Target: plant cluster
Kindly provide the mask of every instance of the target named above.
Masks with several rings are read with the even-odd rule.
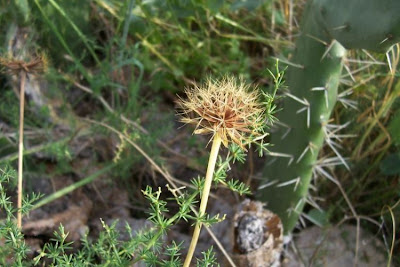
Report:
[[[339,1],[335,4],[325,1],[306,1],[313,4],[322,3],[324,7],[316,5],[315,12],[304,9],[305,1],[275,0],[271,1],[249,0],[209,1],[143,0],[71,0],[67,1],[45,0],[0,0],[0,36],[2,64],[9,63],[5,55],[19,51],[44,51],[50,60],[47,73],[40,85],[31,87],[35,74],[28,79],[30,91],[25,105],[23,162],[26,192],[30,191],[35,176],[55,177],[73,175],[81,179],[36,203],[35,209],[92,182],[103,174],[110,174],[114,182],[127,190],[133,206],[146,207],[141,189],[157,199],[158,190],[150,191],[144,186],[150,184],[157,188],[164,183],[153,176],[153,170],[162,175],[162,169],[154,166],[169,166],[171,158],[183,164],[179,169],[201,171],[206,163],[204,144],[193,136],[188,142],[189,148],[179,155],[173,150],[180,143],[172,139],[175,94],[183,95],[182,88],[206,77],[223,77],[227,74],[242,75],[244,81],[256,81],[262,89],[269,81],[265,77],[265,69],[276,56],[291,68],[290,87],[282,104],[286,116],[279,118],[281,131],[276,131],[272,141],[261,138],[265,133],[257,131],[257,123],[242,135],[231,129],[221,131],[222,141],[229,146],[228,158],[216,157],[216,170],[213,177],[214,183],[225,186],[244,194],[248,192],[247,187],[238,180],[225,178],[231,162],[244,161],[246,144],[253,138],[259,142],[251,144],[262,156],[270,141],[274,146],[270,155],[278,155],[280,159],[273,158],[265,167],[263,178],[247,182],[259,190],[271,207],[276,205],[283,217],[291,217],[290,227],[316,225],[323,226],[350,221],[379,233],[392,251],[400,244],[394,241],[400,225],[398,194],[399,190],[400,138],[398,65],[400,46],[396,46],[385,55],[359,50],[347,51],[347,57],[343,57],[339,42],[354,48],[384,46],[398,39],[397,26],[393,31],[381,29],[399,20],[397,16],[389,16],[387,10],[396,13],[396,8],[383,8],[390,3],[399,6],[396,0],[381,5],[378,1]],[[16,167],[18,156],[18,111],[18,87],[10,75],[0,75],[0,162]],[[116,264],[137,258],[138,253],[129,256],[121,250],[125,243],[120,241],[113,247],[105,234],[100,240],[89,240],[80,253],[96,264]],[[207,114],[208,106],[200,104],[183,122],[193,123],[202,134],[219,132],[212,124],[232,115],[232,111],[215,109]],[[169,194],[175,193],[174,200],[183,204],[194,194],[193,205],[200,201],[199,194],[205,180],[199,176],[190,184],[197,190],[170,188]],[[161,214],[148,236],[149,240],[171,228],[166,224],[172,215],[166,205],[156,208]],[[20,236],[10,219],[7,228],[13,235],[4,234],[7,245],[0,248],[8,255],[13,251],[24,250],[24,245],[12,245]],[[66,234],[59,231],[57,240],[51,241],[59,247],[46,246],[41,261],[52,262],[48,255],[61,255],[60,246],[71,247],[59,238]],[[362,18],[379,17],[360,24],[359,15],[345,15],[360,8],[340,10],[340,4],[359,4],[369,15]],[[166,250],[149,252],[148,259],[180,261],[176,244],[172,244],[173,256],[164,255]],[[188,221],[207,223],[207,217],[188,211],[185,216]],[[89,162],[86,175],[72,165],[85,160]],[[309,21],[305,28],[298,30],[299,14],[305,14]],[[316,35],[315,28],[329,25],[319,20],[330,14],[335,14],[327,19],[331,25]],[[293,51],[295,38],[307,52]],[[376,30],[372,37],[380,39],[369,44],[366,39],[372,30]],[[348,43],[345,38],[356,42],[356,34],[361,34],[361,43]],[[4,205],[4,214],[11,217],[17,209],[7,206],[11,213],[7,213]],[[245,111],[236,105],[234,119]],[[275,94],[265,95],[265,102],[272,103]],[[65,249],[74,261],[76,256],[71,249]],[[181,216],[173,221],[172,225],[186,220]],[[246,116],[239,124],[250,125]],[[293,150],[284,152],[278,143]],[[202,115],[208,115],[211,120],[199,120]],[[38,93],[41,101],[36,102],[33,93]],[[326,146],[318,153],[323,138]],[[145,244],[139,242],[138,248],[145,249]],[[111,224],[109,232],[117,233]],[[10,67],[21,68],[22,63]],[[116,136],[110,138],[110,129]],[[275,81],[283,78],[277,74]],[[232,120],[223,126],[231,126]],[[158,200],[164,201],[164,193]]]
[[[141,192],[150,203],[150,210],[148,220],[152,222],[152,226],[133,235],[129,225],[125,225],[130,236],[130,241],[123,242],[118,239],[119,234],[115,228],[116,223],[108,227],[102,220],[103,230],[95,242],[88,240],[87,235],[82,239],[82,248],[77,252],[72,252],[72,243],[66,241],[67,234],[61,224],[58,232],[54,233],[55,238],[44,245],[39,255],[35,257],[33,261],[35,265],[44,262],[50,262],[55,266],[85,266],[90,263],[114,266],[122,266],[141,261],[150,266],[181,266],[180,251],[182,243],[178,244],[174,242],[168,246],[164,246],[164,240],[168,231],[182,220],[186,222],[194,221],[199,230],[199,225],[209,226],[225,219],[218,214],[211,216],[205,212],[206,203],[199,213],[193,206],[198,202],[200,194],[201,203],[207,202],[211,184],[218,186],[223,186],[241,195],[250,194],[250,190],[248,186],[236,179],[228,180],[227,173],[233,162],[244,162],[246,155],[244,148],[252,144],[258,144],[260,150],[266,151],[266,144],[260,142],[266,135],[265,131],[270,122],[274,120],[273,114],[276,109],[272,101],[280,84],[274,88],[273,95],[264,92],[265,102],[260,100],[257,91],[252,91],[241,82],[238,86],[232,77],[219,82],[208,81],[208,87],[196,88],[201,96],[194,97],[189,94],[189,103],[182,100],[182,107],[187,108],[184,116],[189,116],[190,112],[199,110],[195,102],[210,106],[210,112],[221,112],[210,115],[204,108],[200,115],[203,120],[207,120],[205,127],[212,127],[214,148],[216,139],[228,146],[229,151],[224,159],[219,156],[217,161],[218,150],[211,152],[211,157],[216,157],[213,163],[216,168],[208,168],[207,177],[212,179],[198,177],[192,180],[192,190],[167,186],[179,208],[173,216],[167,216],[168,212],[167,202],[161,198],[161,188],[154,190],[149,185]],[[8,259],[21,267],[26,255],[27,248],[24,243],[20,228],[15,226],[12,204],[6,194],[4,184],[10,183],[11,171],[5,169],[1,177],[0,191],[2,198],[1,208],[5,210],[7,219],[1,226],[1,233],[6,240],[3,259],[6,260],[7,251],[13,251],[17,255]],[[213,266],[217,264],[213,252],[209,251],[203,252],[204,258],[197,260],[197,266]],[[28,211],[34,201],[38,200],[39,196],[34,195],[25,201],[24,214]],[[284,72],[278,72],[277,76],[282,76]],[[187,258],[187,264],[191,262],[191,258]],[[200,100],[208,100],[206,104]],[[215,120],[218,117],[224,121]],[[283,80],[279,79],[278,84]]]
[[[14,215],[16,211],[7,192],[6,188],[16,180],[16,172],[7,167],[0,169],[0,210],[4,212],[5,218],[0,223],[0,265],[5,266],[34,266],[45,263],[51,266],[131,266],[132,262],[143,262],[148,266],[181,266],[180,255],[181,244],[173,243],[167,246],[163,246],[163,237],[169,228],[181,219],[191,218],[189,207],[197,194],[195,191],[191,196],[177,197],[176,201],[181,204],[181,209],[174,217],[166,219],[165,214],[166,210],[166,202],[160,199],[160,190],[154,191],[149,187],[142,192],[150,202],[151,208],[149,220],[153,222],[153,226],[134,234],[127,223],[126,230],[130,237],[129,241],[121,241],[119,237],[120,233],[116,229],[116,222],[110,226],[101,221],[104,229],[96,240],[90,240],[86,234],[81,241],[83,246],[77,251],[73,250],[72,243],[66,241],[68,234],[64,231],[64,227],[60,225],[58,230],[54,234],[54,238],[44,245],[40,253],[32,259],[26,258],[30,248],[25,244],[24,237],[16,223]],[[203,258],[198,259],[198,266],[215,266],[216,262],[214,254],[211,249],[203,253]],[[22,213],[27,214],[34,204],[41,196],[34,194],[23,199]],[[204,223],[212,223],[220,219],[214,218],[204,218]]]
[[[68,235],[61,224],[51,241],[45,244],[39,254],[32,261],[26,257],[29,249],[26,245],[21,230],[16,224],[14,215],[16,211],[6,191],[7,186],[15,180],[15,172],[7,167],[0,171],[0,209],[5,212],[5,218],[0,224],[0,242],[4,241],[4,245],[0,246],[0,261],[3,266],[7,265],[20,266],[41,264],[45,262],[53,266],[129,266],[134,262],[142,262],[149,266],[182,266],[181,253],[182,242],[178,244],[173,241],[171,245],[166,245],[164,240],[168,231],[182,220],[187,222],[192,221],[200,222],[207,226],[220,222],[225,217],[205,215],[199,216],[193,207],[204,188],[204,178],[198,177],[192,180],[193,190],[179,191],[183,189],[173,189],[167,186],[179,207],[178,212],[172,216],[168,216],[167,202],[161,198],[161,187],[154,191],[149,185],[142,193],[150,203],[149,220],[153,225],[134,234],[127,223],[126,232],[131,236],[129,241],[121,241],[119,237],[121,233],[116,230],[116,222],[109,226],[102,221],[103,229],[96,241],[90,240],[86,234],[81,241],[82,247],[77,251],[72,250],[72,242],[65,241]],[[222,185],[241,195],[250,193],[249,187],[235,179],[227,180],[227,173],[231,161],[243,161],[244,153],[238,146],[232,145],[226,159],[219,158],[213,181],[216,186]],[[217,266],[215,255],[211,247],[209,251],[202,252],[203,258],[197,259],[197,266]],[[27,214],[34,204],[41,196],[37,194],[23,198],[22,214]]]

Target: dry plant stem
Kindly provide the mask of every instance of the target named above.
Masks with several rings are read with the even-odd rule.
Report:
[[[201,201],[199,211],[199,217],[203,216],[205,213],[209,196],[213,178],[213,175],[219,150],[222,140],[218,133],[216,133],[213,139],[212,146],[210,154],[204,186],[201,198]],[[195,227],[191,241],[187,256],[184,263],[184,267],[189,267],[192,258],[197,244],[202,224],[201,222],[198,222]]]
[[[18,168],[18,190],[17,209],[18,207],[17,214],[17,224],[20,229],[22,226],[22,215],[21,211],[22,205],[22,186],[23,176],[22,178],[23,172],[23,139],[24,117],[24,112],[25,92],[25,88],[26,72],[22,70],[20,72],[20,106],[19,129],[19,145]]]

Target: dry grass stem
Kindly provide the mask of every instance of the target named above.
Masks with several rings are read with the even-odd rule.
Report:
[[[12,75],[20,75],[20,89],[19,93],[20,99],[19,131],[18,158],[18,171],[17,206],[17,226],[21,228],[22,226],[22,206],[23,184],[23,154],[24,118],[25,94],[25,87],[26,79],[28,74],[38,74],[44,72],[47,68],[47,58],[43,55],[36,57],[29,61],[25,61],[11,57],[7,58],[0,57],[0,65],[4,67],[6,71]]]
[[[23,143],[24,115],[25,93],[25,88],[26,74],[23,69],[20,73],[20,105],[19,128],[19,140],[18,163],[18,188],[17,209],[18,207],[17,216],[17,224],[20,229],[22,226],[22,214],[21,210],[22,206],[23,182]]]

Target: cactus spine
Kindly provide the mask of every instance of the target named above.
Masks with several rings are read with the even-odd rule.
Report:
[[[380,52],[385,51],[392,45],[400,40],[400,0],[338,0],[334,1],[326,0],[310,0],[304,11],[300,35],[296,42],[296,49],[292,60],[293,64],[288,67],[287,83],[289,88],[287,95],[283,101],[283,110],[279,112],[278,117],[283,126],[280,130],[272,135],[271,143],[274,144],[273,151],[290,155],[290,158],[278,158],[273,164],[266,166],[264,172],[265,184],[274,184],[260,189],[258,198],[268,203],[268,208],[277,213],[282,219],[286,233],[290,232],[295,226],[305,204],[311,180],[313,168],[316,164],[317,158],[325,138],[324,130],[336,101],[339,81],[343,64],[342,60],[345,55],[346,49],[366,49]]]

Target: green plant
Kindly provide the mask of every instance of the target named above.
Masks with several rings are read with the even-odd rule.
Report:
[[[133,235],[128,223],[125,228],[131,239],[123,242],[119,238],[120,233],[115,228],[116,222],[109,226],[102,221],[103,229],[97,240],[89,241],[87,234],[82,240],[82,246],[79,251],[72,253],[72,243],[66,241],[68,235],[61,224],[50,243],[44,244],[40,254],[31,261],[25,257],[28,249],[24,242],[24,237],[19,227],[15,224],[14,215],[15,210],[6,191],[6,186],[10,185],[15,176],[15,172],[8,168],[0,169],[0,209],[5,211],[6,219],[0,223],[0,239],[5,238],[5,245],[1,247],[0,252],[2,263],[4,265],[14,264],[16,266],[22,266],[29,264],[37,265],[45,261],[49,262],[54,266],[66,265],[83,266],[90,264],[98,266],[129,266],[134,262],[143,262],[149,266],[181,266],[180,253],[181,245],[174,242],[166,246],[164,239],[167,232],[175,225],[182,220],[186,221],[191,220],[208,226],[223,220],[219,215],[211,216],[205,214],[201,216],[194,210],[193,205],[205,187],[205,180],[199,177],[192,180],[193,190],[182,192],[182,188],[173,189],[167,186],[179,207],[178,211],[172,216],[167,215],[168,211],[167,202],[161,198],[161,187],[154,191],[149,185],[142,192],[150,204],[149,220],[153,225]],[[215,185],[222,185],[240,194],[250,194],[249,188],[236,180],[227,180],[227,171],[232,161],[243,161],[245,156],[240,147],[232,145],[230,149],[231,153],[223,160],[220,156],[217,165],[217,170],[212,178]],[[197,266],[213,266],[218,265],[211,249],[203,253],[203,259],[198,259]],[[22,209],[24,215],[37,206],[32,204],[42,196],[38,195],[33,195],[24,199]]]
[[[21,207],[16,209],[13,206],[9,196],[7,195],[6,188],[7,185],[15,182],[16,172],[8,167],[0,168],[0,210],[5,212],[6,218],[0,222],[0,243],[4,238],[4,245],[0,245],[0,261],[1,265],[6,266],[10,264],[7,261],[7,257],[11,256],[16,266],[23,266],[24,259],[28,250],[23,237],[20,226],[15,223],[14,212],[21,212],[21,216],[28,213],[32,206],[33,202],[37,201],[41,196],[37,194],[33,194],[23,199]]]
[[[237,145],[239,149],[245,150],[245,147],[262,139],[268,134],[265,132],[267,123],[273,119],[272,114],[273,110],[272,103],[272,99],[276,92],[277,87],[272,96],[268,95],[267,109],[264,111],[264,103],[260,102],[260,94],[256,91],[250,91],[250,87],[246,85],[241,81],[238,83],[233,77],[227,77],[220,81],[208,80],[203,86],[195,87],[186,91],[189,100],[182,100],[178,102],[181,109],[180,113],[182,122],[196,125],[195,134],[212,134],[211,142],[212,146],[209,159],[205,181],[202,190],[199,214],[199,219],[196,223],[194,231],[187,256],[183,266],[189,266],[196,247],[201,228],[203,223],[201,219],[206,213],[206,209],[212,182],[221,183],[227,176],[216,175],[213,179],[216,164],[221,143],[226,147],[231,142]],[[245,188],[243,185],[235,186],[231,184],[233,191],[239,191],[240,194],[248,192],[247,188],[243,192],[240,188]]]
[[[25,192],[29,190],[30,176],[58,177],[71,174],[81,179],[34,204],[36,208],[91,182],[106,173],[113,178],[110,182],[127,189],[133,205],[147,206],[140,191],[145,183],[136,178],[140,167],[145,180],[149,175],[148,169],[156,170],[155,183],[162,184],[164,176],[175,194],[192,194],[190,187],[185,191],[174,186],[162,166],[169,167],[172,160],[181,159],[182,170],[203,170],[207,156],[204,152],[204,144],[197,138],[191,137],[190,152],[180,150],[178,155],[171,148],[183,145],[177,140],[168,140],[173,120],[163,115],[173,116],[172,101],[175,93],[181,94],[181,89],[208,74],[218,76],[226,73],[243,76],[246,81],[255,81],[263,86],[269,82],[265,77],[265,70],[269,62],[264,58],[287,53],[292,45],[293,28],[297,9],[302,10],[304,1],[274,0],[190,1],[162,0],[148,1],[124,0],[55,1],[0,0],[0,24],[6,26],[1,28],[0,44],[16,44],[13,30],[20,28],[30,44],[45,50],[52,62],[41,94],[48,99],[38,113],[31,100],[26,104],[25,127],[29,134],[25,135],[24,166],[26,174]],[[345,188],[358,210],[368,215],[371,209],[375,213],[397,195],[398,187],[393,186],[397,177],[376,176],[376,167],[389,150],[386,146],[372,161],[366,160],[350,174],[339,168],[335,168],[335,174],[346,181]],[[11,164],[18,159],[18,101],[10,87],[17,89],[10,80],[1,76],[0,113],[2,132],[0,136],[0,162]],[[111,224],[108,234],[102,233],[100,240],[85,241],[79,258],[72,254],[73,261],[119,265],[132,260],[119,249],[127,244],[113,239],[118,234]],[[331,69],[319,70],[326,60],[333,62],[330,52],[340,52],[340,47],[329,36],[316,52],[314,64],[322,84],[332,82],[323,73],[339,75],[332,62]],[[357,157],[361,147],[373,139],[364,155],[377,148],[385,137],[384,129],[375,140],[376,128],[373,132],[367,122],[355,124],[356,132],[363,132],[362,138],[346,143],[345,147],[355,147],[353,156]],[[230,145],[228,154],[235,156],[228,161],[218,157],[214,179],[229,187],[245,191],[246,187],[237,180],[222,180],[231,161],[244,159],[244,152],[236,145]],[[288,179],[276,182],[269,202],[270,206],[284,198],[294,202],[298,200],[298,194],[292,198],[292,190],[282,191],[284,187],[307,188],[307,179]],[[288,98],[283,103],[291,112],[284,120],[292,127],[301,119],[299,125],[307,124],[307,108]],[[380,105],[375,93],[382,85],[377,79],[353,92],[361,99],[373,98]],[[278,171],[268,172],[277,166],[269,164],[265,176],[270,180],[261,186],[269,184],[286,172],[287,161],[278,159]],[[386,66],[379,68],[375,65],[358,75],[368,79],[373,76],[385,79]],[[304,74],[310,81],[318,79],[312,71],[298,70],[289,87],[304,86],[299,77]],[[48,261],[48,255],[59,253],[57,261],[59,265],[68,264],[60,259],[66,251],[68,256],[73,251],[46,246],[43,256]],[[391,114],[384,106],[370,122],[379,128],[381,120],[388,120]],[[117,154],[111,149],[105,153],[99,153],[97,141],[99,137],[116,146]],[[282,141],[295,144],[300,139],[305,140],[307,132],[295,132]],[[148,252],[146,262],[157,264],[165,255],[158,251]],[[323,202],[331,217],[334,209],[347,214],[339,202]],[[323,106],[326,90],[320,85],[313,85],[318,103]],[[318,184],[318,195],[324,197],[333,190],[328,180],[324,185]],[[76,153],[76,144],[94,137],[95,143],[88,143],[84,154]],[[339,106],[334,116],[337,121],[355,117],[352,111],[346,116]],[[77,170],[72,167],[89,153],[88,168]],[[339,1],[338,11],[330,12],[341,17],[351,12]],[[372,20],[362,34],[374,28],[382,29],[385,23],[377,23]],[[307,11],[312,25],[326,25]],[[62,238],[66,234],[61,228],[54,243],[65,244]],[[290,129],[284,128],[271,143],[281,143],[280,138]],[[292,166],[305,150],[306,140],[293,161]],[[313,46],[307,51],[298,53],[295,60],[303,53],[308,57],[313,54]],[[187,219],[196,223],[198,215],[194,210]],[[191,186],[201,187],[203,178],[197,178]],[[382,164],[383,170],[396,171],[392,165]],[[391,102],[398,94],[397,85],[390,95]],[[397,20],[397,16],[382,14],[381,18]],[[397,164],[399,157],[390,157],[386,162]],[[368,195],[363,192],[372,188],[378,197]],[[179,244],[170,244],[172,252],[178,252]],[[333,36],[342,29],[333,25],[334,31],[327,35]],[[311,103],[310,116],[314,116],[315,103]],[[2,55],[7,53],[10,46],[0,48]],[[355,14],[351,20],[362,20],[361,14]],[[303,38],[305,47],[315,41]],[[180,255],[174,254],[172,261],[180,262]],[[164,218],[171,218],[171,212],[163,212]],[[326,98],[334,96],[334,90],[329,90]],[[200,156],[195,158],[189,156],[193,150]],[[370,54],[365,53],[363,59],[371,61]],[[245,184],[254,185],[255,181],[250,178]],[[346,39],[356,35],[349,30]],[[324,217],[320,222],[327,220],[326,212],[320,212]],[[384,57],[371,55],[381,62]],[[256,160],[254,168],[258,169],[260,163]],[[83,117],[92,119],[89,125]],[[356,197],[363,195],[364,203]],[[372,1],[366,1],[365,10]],[[313,162],[320,167],[321,160]],[[365,205],[363,210],[358,209],[360,204]],[[323,151],[325,156],[333,152]],[[105,163],[113,158],[114,163]],[[368,20],[372,15],[364,15]]]
[[[267,146],[262,140],[267,135],[266,130],[268,125],[274,121],[273,113],[276,111],[273,102],[276,92],[282,81],[283,72],[279,72],[274,76],[276,84],[272,94],[263,93],[263,99],[258,91],[251,90],[249,86],[232,78],[226,78],[220,82],[209,80],[205,87],[198,87],[187,91],[189,99],[180,101],[181,108],[182,122],[197,124],[196,133],[213,133],[213,143],[206,178],[199,177],[192,180],[193,189],[184,191],[180,188],[171,188],[167,185],[168,190],[172,193],[179,209],[173,216],[167,216],[167,202],[161,198],[161,187],[154,191],[149,185],[142,192],[150,204],[149,220],[153,226],[134,236],[127,224],[127,231],[130,235],[130,240],[124,242],[119,240],[119,234],[115,229],[116,223],[108,227],[102,220],[104,230],[96,241],[90,242],[86,236],[82,241],[83,246],[77,253],[70,252],[72,243],[66,241],[68,235],[61,224],[50,243],[46,243],[38,256],[32,261],[36,265],[44,261],[50,261],[53,266],[67,265],[84,266],[91,264],[127,266],[134,262],[143,262],[150,266],[181,266],[180,253],[181,244],[164,245],[163,239],[167,232],[175,225],[182,220],[186,221],[195,220],[195,229],[188,255],[183,266],[189,266],[197,241],[202,224],[208,226],[223,220],[219,215],[211,216],[206,213],[206,205],[212,184],[224,186],[241,195],[250,193],[249,187],[235,179],[227,180],[227,172],[231,163],[236,161],[245,162],[245,149],[252,144],[256,145],[261,155]],[[19,255],[12,260],[17,267],[30,262],[26,257],[27,248],[24,244],[24,238],[19,227],[15,226],[12,204],[6,194],[5,185],[10,183],[14,173],[8,169],[4,169],[1,174],[0,185],[0,208],[6,212],[7,219],[0,226],[0,237],[6,238],[6,243],[2,252],[4,261],[11,252]],[[41,196],[34,195],[26,200],[21,210],[25,213],[54,199],[78,186],[82,185],[96,178],[96,174],[57,193],[52,196],[33,205]],[[217,265],[212,248],[203,253],[203,259],[198,259],[197,266],[212,266]],[[230,148],[225,160],[218,156],[218,151],[221,143]],[[145,153],[127,137],[124,138],[151,161]],[[201,203],[199,213],[193,207],[200,195]],[[111,164],[100,172],[106,171],[116,164]],[[108,125],[100,123],[111,130],[116,131]],[[92,123],[100,124],[89,119]],[[120,133],[121,138],[125,135]]]
[[[79,251],[72,253],[72,243],[66,241],[68,235],[61,224],[51,241],[44,245],[39,255],[32,260],[26,258],[28,248],[25,243],[21,229],[16,225],[14,214],[15,210],[6,191],[8,186],[12,183],[16,175],[12,169],[5,167],[0,170],[0,209],[5,212],[6,218],[0,222],[0,243],[4,238],[4,245],[0,246],[0,262],[2,266],[14,266],[37,265],[46,260],[54,266],[86,266],[90,265],[99,266],[129,266],[134,262],[142,261],[149,266],[181,266],[180,257],[180,245],[173,242],[169,245],[163,245],[163,237],[168,230],[181,219],[195,219],[189,214],[194,200],[204,185],[202,180],[192,180],[198,190],[180,195],[175,194],[176,190],[171,190],[176,196],[176,200],[180,207],[179,211],[172,217],[168,218],[164,215],[168,210],[165,201],[161,199],[161,188],[154,192],[149,186],[142,192],[151,204],[149,221],[153,222],[153,226],[134,235],[127,223],[126,230],[130,237],[129,241],[121,241],[119,237],[120,233],[115,229],[117,221],[109,227],[102,221],[104,230],[100,234],[97,240],[90,241],[86,235],[82,240],[82,246]],[[24,215],[32,209],[33,205],[41,196],[34,194],[23,199],[22,210]],[[215,257],[213,252],[210,250],[204,253],[204,258],[199,260],[199,266],[209,266],[215,263]],[[201,219],[204,223],[208,224],[217,222],[221,219],[216,216]]]
[[[143,118],[154,111],[148,108],[160,99],[165,100],[165,96],[180,91],[190,80],[200,80],[205,74],[219,75],[227,73],[241,75],[247,80],[262,82],[267,64],[256,55],[265,46],[275,46],[281,42],[264,36],[266,19],[262,15],[270,11],[271,3],[261,4],[261,1],[234,1],[230,3],[207,1],[147,1],[91,0],[84,3],[77,1],[14,1],[0,0],[2,7],[0,19],[3,24],[11,26],[2,28],[1,42],[10,44],[15,42],[13,30],[17,28],[24,29],[29,43],[44,50],[52,61],[40,94],[48,99],[41,108],[41,117],[35,112],[25,114],[25,127],[47,131],[41,138],[24,137],[27,144],[35,144],[35,153],[54,151],[57,143],[65,139],[65,151],[69,150],[69,145],[84,126],[79,122],[79,116],[90,116],[94,118],[105,118],[112,125],[118,125],[118,130],[137,129],[145,148],[157,161],[169,151],[159,140],[162,136],[153,134],[151,120]],[[132,163],[142,160],[130,149],[123,151],[118,172],[122,178],[132,177]],[[12,102],[3,101],[1,118],[16,122],[6,115],[16,108]],[[56,171],[66,173],[69,165],[65,163],[76,159],[73,154],[68,161],[58,159]],[[53,132],[60,124],[71,130],[61,138]],[[25,168],[30,171],[33,149],[24,151],[31,155],[24,159]],[[2,153],[2,160],[14,159],[14,155]],[[11,141],[3,139],[7,146],[18,149]],[[33,109],[31,100],[26,108]],[[169,101],[160,101],[161,106]],[[167,133],[168,129],[157,132]],[[3,83],[4,87],[8,89],[7,83]]]
[[[335,132],[329,124],[330,114],[336,102],[338,85],[346,49],[365,49],[384,52],[392,45],[400,40],[400,18],[396,15],[400,10],[400,2],[396,1],[355,0],[349,1],[345,0],[332,2],[324,0],[314,0],[308,2],[304,12],[300,35],[296,42],[296,51],[288,69],[288,91],[282,104],[283,110],[278,117],[283,127],[271,136],[271,141],[275,146],[274,150],[284,156],[265,168],[264,175],[266,180],[265,185],[275,182],[273,186],[260,187],[264,189],[259,190],[259,198],[268,203],[268,207],[279,215],[283,221],[285,232],[291,232],[295,226],[305,204],[308,200],[308,192],[313,171],[318,165],[317,158],[324,140],[337,154],[336,160],[347,166],[344,160],[337,152],[332,140],[335,136]]]

